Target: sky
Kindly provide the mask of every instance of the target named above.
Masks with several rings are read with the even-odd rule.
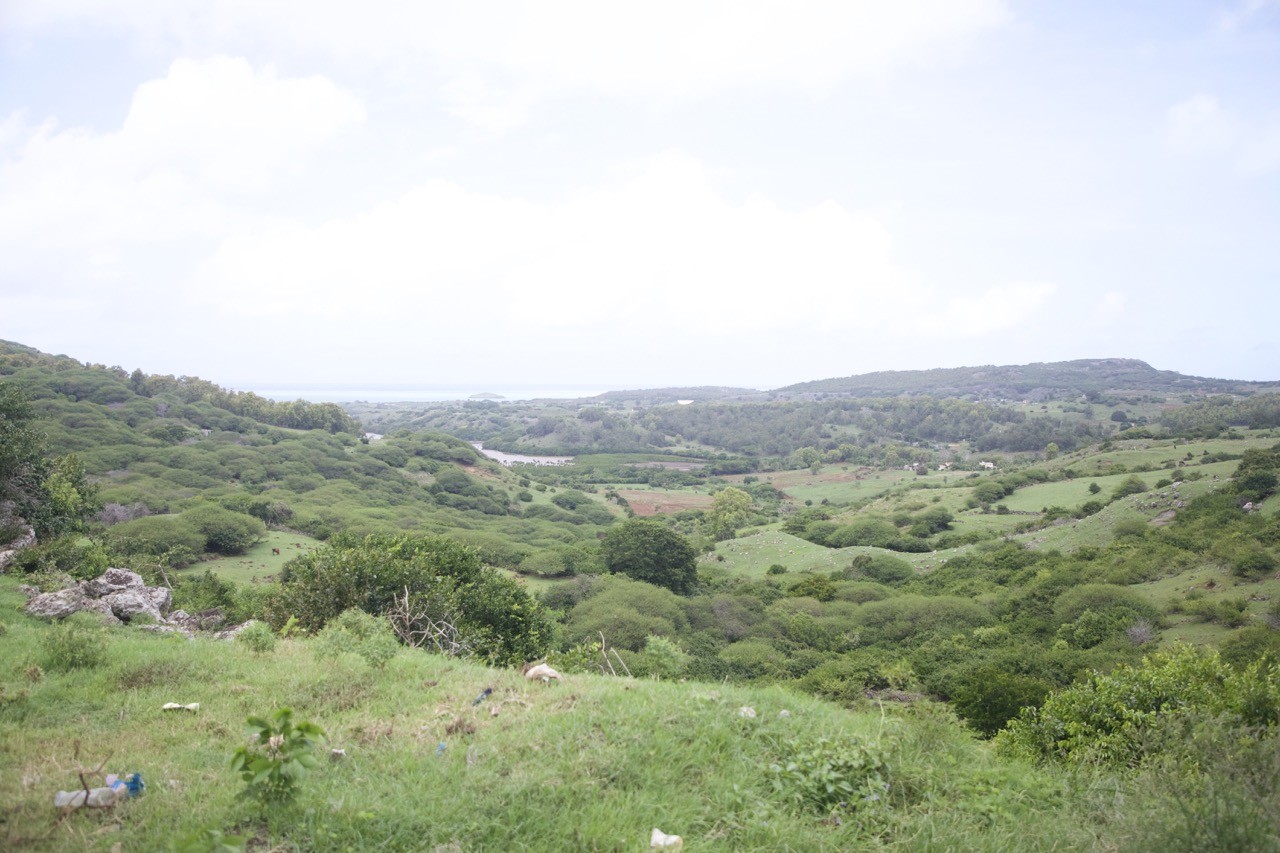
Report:
[[[631,388],[705,384],[763,388],[874,371],[1126,356],[1191,375],[1280,380],[1280,0],[1057,2],[1026,0],[647,0],[643,3],[555,0],[468,3],[301,0],[0,0],[0,338],[90,362],[207,379],[238,389],[332,385]]]

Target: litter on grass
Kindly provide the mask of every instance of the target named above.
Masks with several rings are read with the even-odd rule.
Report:
[[[55,794],[54,803],[55,807],[67,810],[72,810],[87,806],[91,808],[107,808],[115,805],[122,800],[140,795],[145,787],[141,775],[137,772],[125,775],[108,774],[105,778],[107,785],[86,790],[68,791],[60,791]]]
[[[183,704],[170,702],[163,705],[161,710],[168,711],[179,711],[198,712],[200,708],[200,703],[195,703]]]
[[[530,667],[525,671],[524,675],[527,680],[541,680],[545,683],[549,683],[552,680],[560,681],[562,678],[561,674],[545,663],[541,663]]]
[[[652,829],[650,844],[650,849],[674,851],[678,851],[682,850],[683,844],[682,836],[666,834],[656,827]]]

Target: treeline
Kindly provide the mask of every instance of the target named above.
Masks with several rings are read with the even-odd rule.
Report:
[[[65,356],[51,356],[17,344],[0,341],[0,374],[23,386],[31,396],[61,395],[73,402],[83,401],[112,406],[125,404],[136,398],[155,399],[160,405],[178,403],[205,403],[214,408],[255,421],[285,428],[360,434],[360,424],[335,403],[312,403],[302,400],[280,403],[249,392],[232,391],[198,377],[146,374],[137,368],[130,375],[122,367],[83,363]]]
[[[287,430],[213,405],[205,396],[186,403],[170,390],[151,397],[136,394],[118,374],[105,368],[86,368],[71,360],[45,357],[64,369],[29,363],[0,378],[0,386],[13,400],[14,411],[29,411],[27,432],[38,431],[49,456],[76,453],[74,461],[27,476],[26,492],[68,484],[92,485],[104,508],[98,523],[108,526],[144,517],[181,514],[205,500],[322,539],[344,531],[448,533],[477,548],[491,564],[514,566],[535,550],[592,536],[615,516],[598,502],[574,509],[534,500],[517,476],[484,459],[465,440],[435,432],[408,433],[369,443],[349,432]],[[173,534],[166,522],[146,520],[136,525],[141,538],[154,536],[166,543],[157,557],[173,549],[171,563],[181,564],[206,550],[191,538]],[[21,516],[50,531],[58,526],[49,513],[66,513],[58,501],[17,499]],[[87,557],[73,547],[49,557],[55,564]],[[59,488],[53,491],[74,504],[75,489]],[[270,506],[270,513],[246,510],[260,503]]]
[[[1167,394],[1196,393],[1231,393],[1248,394],[1275,389],[1277,384],[1204,378],[1156,369],[1142,361],[1133,359],[1082,359],[1071,361],[1015,365],[964,367],[909,371],[887,371],[801,383],[776,390],[771,393],[790,396],[824,394],[865,397],[923,394],[939,397],[974,395],[989,398],[1072,399],[1084,393],[1091,396],[1113,391]]]
[[[1256,429],[1280,427],[1280,394],[1261,394],[1241,400],[1226,396],[1213,397],[1165,412],[1160,416],[1158,423],[1175,435],[1194,437],[1214,437],[1233,427]]]

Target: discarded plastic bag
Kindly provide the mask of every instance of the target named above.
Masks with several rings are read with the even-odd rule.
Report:
[[[650,844],[650,849],[660,850],[677,851],[682,850],[683,844],[683,840],[681,836],[675,835],[668,835],[656,827],[652,829]]]
[[[71,810],[87,806],[91,808],[108,808],[127,798],[135,797],[142,793],[145,786],[140,773],[133,773],[122,776],[115,774],[108,774],[105,778],[106,786],[93,788],[87,792],[83,789],[75,791],[60,791],[55,794],[54,804],[57,808]]]
[[[183,710],[194,713],[200,710],[200,703],[179,704],[170,702],[163,705],[161,710],[168,711],[176,711]]]
[[[91,788],[88,792],[82,789],[74,792],[59,791],[55,794],[54,803],[55,807],[62,809],[75,809],[87,806],[93,808],[105,808],[113,806],[128,795],[124,790],[110,787]]]
[[[562,677],[555,669],[544,663],[529,668],[525,673],[525,678],[529,680],[535,680],[540,679],[545,682],[553,680],[559,681]]]
[[[107,786],[119,791],[123,789],[128,797],[135,797],[141,794],[145,787],[141,774],[135,773],[122,775],[108,774],[105,778]]]

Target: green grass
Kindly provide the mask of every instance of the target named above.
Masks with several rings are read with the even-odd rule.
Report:
[[[16,581],[0,578],[0,619],[6,626],[0,681],[9,697],[0,707],[0,848],[29,850],[153,850],[203,830],[249,835],[259,850],[644,850],[652,827],[684,836],[689,850],[1055,849],[1088,847],[1104,829],[1069,798],[1066,778],[998,759],[939,708],[851,711],[780,688],[675,683],[570,674],[562,684],[528,683],[517,673],[405,650],[379,672],[350,656],[319,662],[305,640],[283,640],[272,653],[256,657],[236,643],[174,638],[115,627],[105,634],[109,662],[99,668],[27,678],[48,627],[20,613]],[[297,804],[264,810],[235,797],[243,785],[226,764],[245,737],[244,719],[285,706],[326,730],[330,746],[347,750],[345,761],[324,762],[301,781]],[[774,788],[769,765],[786,762],[825,738],[844,738],[882,748],[889,787],[833,822],[825,811],[793,807],[788,796],[796,787]],[[77,789],[76,767],[105,761],[105,772],[141,772],[146,793],[109,811],[82,811],[57,819],[52,804],[55,791]],[[200,703],[199,713],[162,712],[165,702]],[[494,692],[478,705],[472,702],[486,687]],[[754,719],[739,715],[745,705],[756,710]]]
[[[760,479],[771,483],[795,502],[802,504],[808,501],[818,505],[824,500],[838,504],[871,499],[884,494],[904,481],[918,479],[914,473],[900,470],[860,470],[855,466],[832,465],[822,468],[816,475],[808,470],[779,472],[774,474],[757,475]]]
[[[209,571],[226,580],[241,584],[273,581],[286,561],[294,557],[308,552],[321,544],[318,540],[296,532],[268,531],[262,542],[258,543],[241,555],[228,556],[200,562],[182,571],[186,573]],[[279,549],[280,555],[273,554],[273,549]]]
[[[846,568],[849,564],[853,553],[863,549],[851,549],[837,550],[823,547],[775,529],[717,543],[714,553],[702,557],[700,565],[720,566],[732,574],[757,579],[765,577],[769,566],[776,564],[783,565],[790,573],[806,571],[826,572]]]

